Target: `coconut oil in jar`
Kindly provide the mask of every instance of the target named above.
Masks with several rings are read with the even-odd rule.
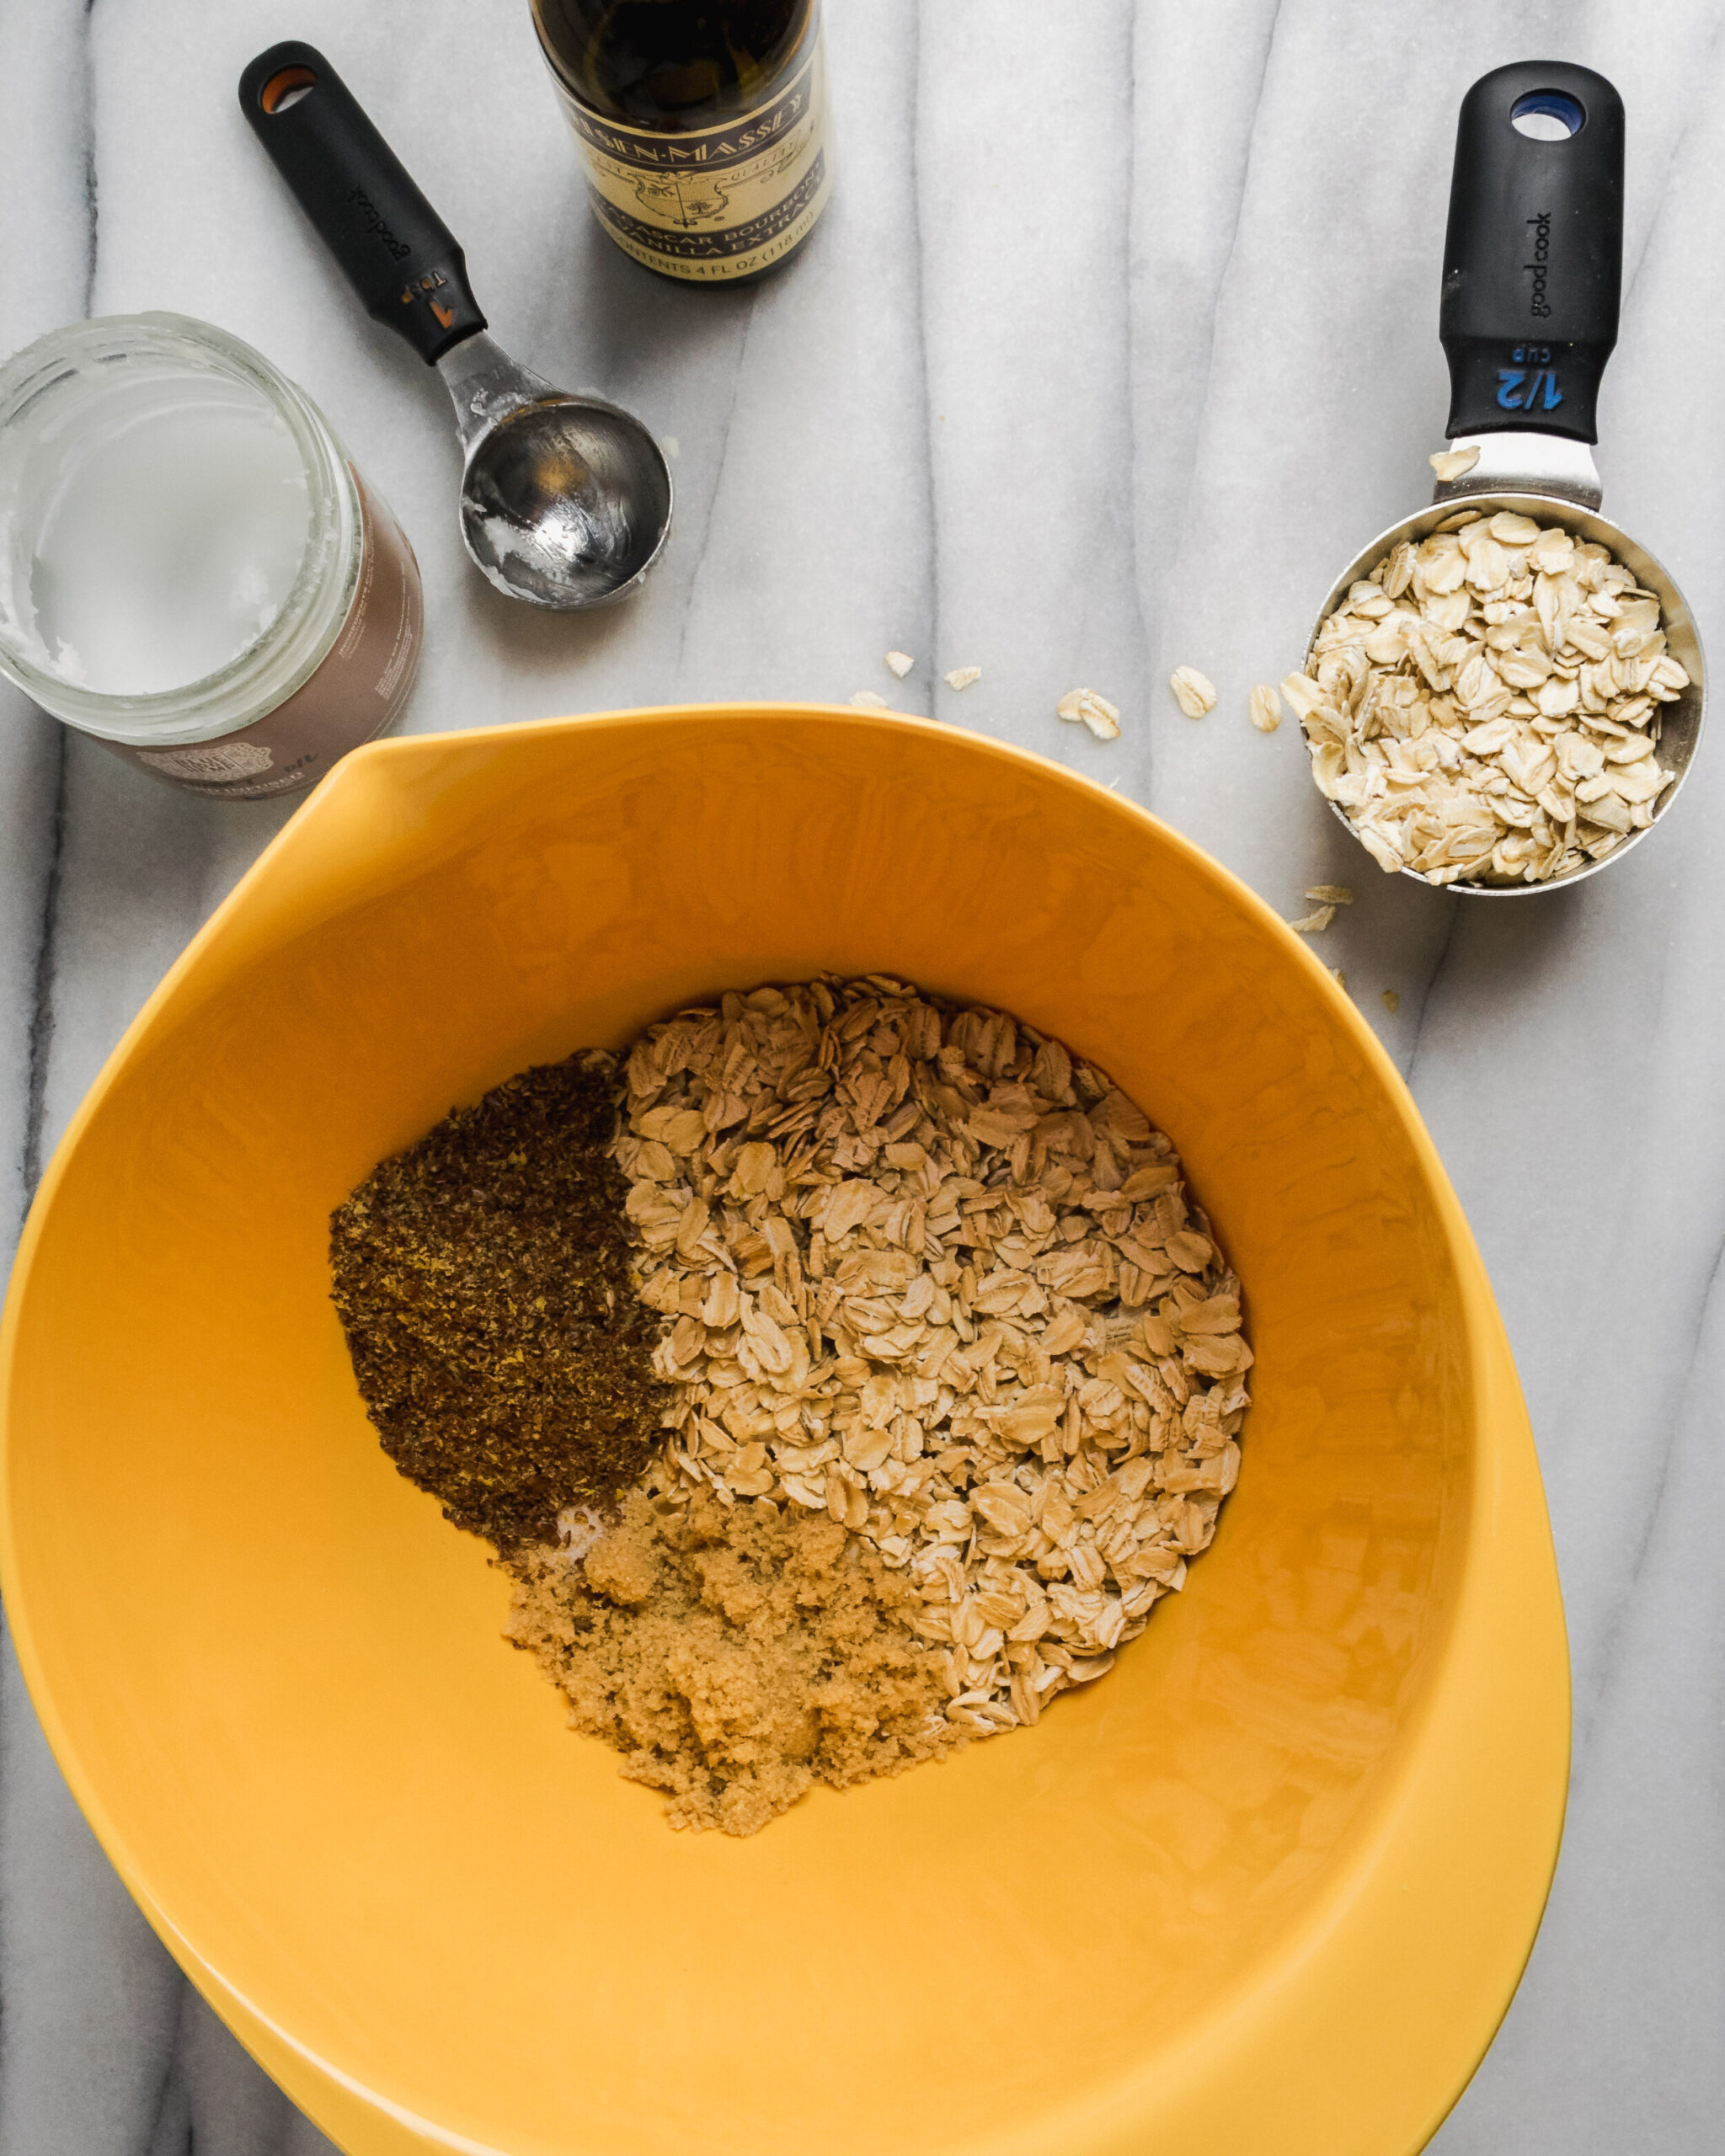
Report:
[[[314,783],[341,755],[386,728],[399,713],[413,681],[424,627],[419,578],[411,548],[383,503],[364,486],[317,407],[256,352],[209,324],[153,313],[80,323],[40,341],[0,369],[0,668],[48,712],[159,776],[203,793],[254,799]]]

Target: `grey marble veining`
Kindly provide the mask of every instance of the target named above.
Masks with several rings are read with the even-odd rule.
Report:
[[[413,730],[710,696],[845,697],[860,688],[1069,762],[1155,808],[1292,915],[1308,883],[1344,880],[1359,893],[1323,941],[1418,1097],[1486,1254],[1535,1415],[1576,1655],[1577,1756],[1568,1838],[1546,1926],[1499,2041],[1434,2145],[1446,2156],[1704,2156],[1725,2110],[1725,1743],[1722,1743],[1725,1178],[1725,1027],[1717,983],[1725,764],[1706,751],[1669,825],[1609,877],[1529,905],[1474,904],[1377,875],[1306,784],[1295,728],[1260,738],[1245,720],[1246,691],[1293,664],[1330,576],[1369,533],[1423,499],[1446,405],[1435,299],[1455,105],[1476,75],[1509,58],[1561,56],[1602,68],[1628,104],[1630,162],[1624,334],[1601,398],[1606,508],[1673,568],[1707,632],[1725,614],[1715,507],[1725,486],[1725,415],[1709,334],[1725,320],[1725,261],[1714,210],[1725,146],[1725,16],[1712,4],[1306,0],[836,0],[829,12],[840,184],[823,231],[788,275],[745,294],[674,290],[628,264],[593,227],[521,1],[0,0],[0,346],[80,314],[165,307],[212,318],[262,348],[312,392],[405,524],[425,570],[430,627]],[[254,51],[291,34],[328,50],[460,237],[499,337],[546,376],[614,395],[676,441],[679,517],[667,558],[639,601],[591,621],[535,619],[495,596],[466,566],[451,512],[458,459],[440,382],[360,313],[243,125],[233,84]],[[131,1906],[64,1791],[9,1659],[0,1678],[0,2150],[18,2156],[305,2156],[327,2149],[195,1999]],[[15,1224],[36,1171],[120,1033],[197,925],[290,812],[178,796],[43,721],[9,692],[0,709],[0,1214]],[[1058,695],[1084,681],[1123,707],[1123,738],[1106,745],[1054,718]],[[1222,691],[1208,720],[1185,721],[1165,689],[1178,664],[1199,664]],[[916,654],[901,688],[881,665],[889,645]],[[939,677],[971,663],[984,679],[958,696]]]

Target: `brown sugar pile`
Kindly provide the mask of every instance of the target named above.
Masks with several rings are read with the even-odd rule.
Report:
[[[868,1543],[824,1514],[799,1514],[761,1501],[728,1506],[709,1492],[676,1505],[633,1490],[622,1497],[618,1523],[589,1547],[523,1549],[507,1562],[516,1585],[508,1634],[567,1695],[571,1727],[601,1737],[625,1754],[624,1775],[668,1792],[670,1824],[751,1835],[819,1782],[839,1787],[899,1772],[966,1741],[943,1716],[945,1688],[937,1654],[911,1630],[920,1598]]]
[[[610,1154],[617,1123],[615,1059],[591,1050],[518,1074],[472,1107],[455,1110],[414,1146],[380,1164],[331,1219],[333,1289],[362,1396],[386,1450],[405,1476],[441,1499],[448,1518],[505,1550],[554,1538],[557,1514],[579,1500],[610,1498],[647,1466],[669,1393],[650,1369],[661,1321],[641,1305],[632,1285],[626,1182]]]

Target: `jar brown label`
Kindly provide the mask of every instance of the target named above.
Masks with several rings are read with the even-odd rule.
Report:
[[[316,670],[291,696],[264,717],[236,731],[205,741],[158,750],[104,741],[117,755],[195,793],[254,800],[296,791],[314,784],[342,755],[385,730],[398,715],[413,684],[423,637],[423,603],[419,573],[410,544],[385,504],[373,498],[355,472],[361,517],[360,567],[355,590],[340,632]]]
[[[818,31],[808,58],[789,84],[772,99],[723,127],[675,136],[606,120],[579,103],[558,80],[565,114],[584,154],[593,211],[617,243],[635,259],[663,273],[690,280],[724,280],[752,275],[788,254],[811,229],[825,206],[830,187],[823,44]]]

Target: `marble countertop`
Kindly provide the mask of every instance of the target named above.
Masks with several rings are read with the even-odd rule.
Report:
[[[1577,1759],[1567,1843],[1544,1932],[1498,2042],[1434,2145],[1445,2156],[1702,2156],[1725,2109],[1725,1790],[1722,1235],[1725,1235],[1725,1028],[1717,985],[1725,852],[1709,835],[1725,763],[1706,754],[1662,831],[1610,876],[1519,907],[1475,903],[1378,875],[1305,782],[1298,731],[1253,732],[1246,695],[1294,664],[1329,576],[1371,532],[1424,499],[1447,402],[1434,316],[1455,108],[1473,77],[1511,58],[1567,57],[1604,70],[1624,93],[1630,123],[1624,330],[1600,408],[1608,510],[1669,564],[1704,627],[1725,618],[1725,561],[1712,523],[1725,483],[1725,399],[1689,335],[1725,313],[1716,205],[1725,147],[1725,32],[1712,5],[1311,0],[871,0],[830,10],[838,187],[823,229],[788,274],[745,293],[673,288],[630,264],[594,227],[521,1],[0,0],[0,344],[8,350],[78,314],[167,307],[213,319],[259,346],[312,392],[406,526],[425,571],[429,634],[410,730],[727,695],[844,700],[860,689],[1073,764],[1167,817],[1291,916],[1309,883],[1343,880],[1359,891],[1321,944],[1407,1075],[1462,1196],[1500,1297],[1536,1427],[1573,1629]],[[242,123],[233,88],[253,53],[290,34],[328,51],[459,236],[499,338],[543,374],[626,402],[675,446],[680,513],[667,557],[642,599],[590,620],[530,617],[469,571],[451,514],[459,460],[441,383],[360,314]],[[303,2156],[328,2149],[193,1996],[111,1872],[58,1777],[11,1660],[0,1678],[0,2149],[24,2156]],[[150,988],[291,807],[216,803],[173,792],[46,722],[8,690],[0,734],[0,1216],[13,1225],[67,1118]],[[1077,682],[1120,705],[1122,738],[1103,744],[1053,714]],[[1219,706],[1194,725],[1166,687],[1179,663],[1213,676]],[[975,663],[984,679],[960,696],[939,676]],[[889,646],[916,655],[901,687],[884,670]]]

